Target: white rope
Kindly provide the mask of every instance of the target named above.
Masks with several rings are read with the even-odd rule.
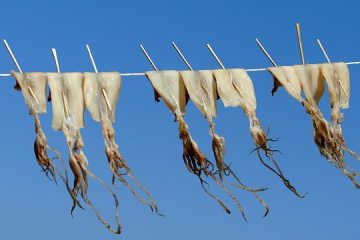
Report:
[[[128,77],[135,76],[145,76],[145,73],[122,73],[119,75]],[[256,72],[265,71],[268,69],[266,68],[254,68],[252,69],[246,69],[247,72]],[[348,62],[345,64],[350,65],[355,65],[360,64],[360,61],[355,61],[353,62]],[[0,74],[0,77],[8,77],[12,75],[10,74],[3,73],[5,74]]]
[[[119,74],[122,76],[145,76],[145,73],[123,73]]]

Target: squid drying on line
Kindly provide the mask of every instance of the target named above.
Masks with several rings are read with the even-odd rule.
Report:
[[[82,149],[84,145],[80,131],[80,129],[84,127],[83,116],[85,108],[85,104],[83,92],[83,83],[84,75],[81,73],[76,72],[72,73],[47,73],[47,76],[51,93],[53,113],[52,124],[52,128],[56,130],[60,130],[64,133],[69,150],[69,164],[74,176],[74,184],[71,192],[76,200],[79,194],[84,201],[95,213],[100,222],[102,222],[108,229],[110,231],[117,234],[121,233],[121,226],[118,219],[118,201],[117,197],[110,187],[105,184],[102,180],[91,172],[88,168],[89,163]],[[113,229],[99,214],[87,196],[88,188],[88,176],[89,176],[100,182],[111,194],[115,203],[115,213],[116,229]],[[75,209],[76,205],[79,205],[78,201],[74,200],[74,204],[71,211]]]
[[[350,76],[348,68],[346,64],[339,62],[341,63],[327,64],[321,64],[320,67],[322,76],[326,81],[330,97],[331,111],[331,117],[332,123],[331,125],[336,135],[335,137],[341,142],[345,142],[342,135],[341,123],[343,119],[343,115],[340,111],[340,109],[345,109],[349,108],[350,90]]]
[[[212,139],[212,148],[221,180],[224,175],[233,175],[239,184],[238,186],[243,189],[252,192],[255,196],[266,209],[265,215],[267,215],[269,209],[266,203],[257,195],[256,190],[246,186],[239,181],[239,179],[226,163],[224,162],[225,146],[225,139],[221,137],[215,133],[215,125],[213,121],[213,117],[217,117],[217,93],[215,79],[212,71],[210,70],[190,71],[180,71],[181,76],[185,85],[185,87],[192,101],[208,121],[210,126],[210,130],[209,132]]]
[[[200,111],[207,119],[210,125],[210,134],[212,138],[212,147],[216,161],[217,167],[221,176],[223,175],[224,169],[223,156],[225,152],[225,139],[221,137],[215,133],[215,125],[212,118],[217,116],[217,112],[216,97],[217,99],[216,87],[212,71],[208,70],[203,70],[201,71],[180,71],[181,76],[183,80],[186,90],[189,94],[190,98],[195,105]]]
[[[149,79],[155,91],[164,101],[174,115],[179,127],[179,137],[183,143],[183,160],[188,170],[199,178],[203,190],[211,197],[218,202],[223,209],[228,213],[230,213],[230,211],[220,199],[208,191],[204,186],[205,181],[203,179],[204,175],[211,178],[230,196],[237,206],[246,221],[246,218],[242,208],[235,196],[225,187],[219,178],[215,174],[213,165],[200,150],[197,144],[192,138],[187,124],[184,119],[186,100],[186,91],[183,80],[179,72],[170,70],[168,71],[154,71],[146,72],[146,75]]]
[[[257,104],[253,84],[247,72],[243,69],[220,69],[214,71],[217,86],[217,90],[221,100],[223,101],[225,107],[241,107],[249,120],[250,132],[256,146],[256,150],[261,163],[273,172],[280,177],[286,187],[299,197],[302,197],[283,174],[276,161],[273,156],[274,150],[269,145],[269,141],[277,141],[275,140],[269,139],[263,128],[260,125],[260,123],[256,115],[256,110]],[[272,167],[262,159],[260,152],[261,149],[267,158],[271,160],[275,168]]]
[[[357,154],[349,149],[345,144],[341,131],[340,122],[341,124],[342,115],[339,109],[348,107],[349,95],[345,97],[345,93],[341,93],[342,90],[339,83],[339,78],[342,83],[345,90],[350,94],[350,87],[349,72],[345,63],[337,63],[335,64],[314,64],[276,67],[268,68],[274,78],[281,82],[287,92],[297,100],[302,103],[306,110],[311,116],[313,124],[313,129],[314,141],[318,147],[321,154],[343,172],[353,183],[359,189],[360,185],[355,178],[360,174],[348,167],[344,160],[344,150],[358,158]],[[325,119],[317,105],[324,91],[324,77],[326,80],[330,93],[332,113],[331,114],[333,120],[331,124]],[[306,100],[300,95],[303,89]]]
[[[86,72],[84,79],[84,94],[86,106],[94,120],[101,123],[105,146],[105,151],[113,177],[113,185],[116,178],[126,187],[131,191],[133,195],[146,205],[147,205],[158,213],[158,208],[150,193],[146,189],[133,175],[131,170],[121,154],[115,141],[115,131],[112,124],[115,122],[115,110],[121,88],[121,77],[119,72],[110,72],[94,73]],[[129,184],[125,177],[127,176],[141,189],[142,189],[149,199],[150,202],[147,201],[138,194]]]
[[[54,148],[48,145],[47,139],[42,129],[40,120],[38,114],[46,113],[47,109],[46,108],[46,74],[42,72],[24,73],[20,73],[12,72],[12,74],[16,80],[17,84],[16,84],[15,88],[21,90],[23,95],[30,114],[34,117],[36,138],[34,144],[34,150],[37,162],[43,171],[49,179],[56,181],[56,171],[60,177],[68,187],[66,170],[64,167],[65,177],[58,168],[53,161],[53,159],[59,159],[61,162],[63,168],[64,166],[63,160],[60,153]],[[51,150],[56,156],[51,159],[48,155],[47,150]]]

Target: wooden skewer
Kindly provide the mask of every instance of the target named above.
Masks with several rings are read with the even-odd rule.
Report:
[[[24,73],[23,72],[18,63],[16,58],[11,49],[9,45],[5,39],[3,39],[3,43],[4,43],[6,48],[17,68],[20,73]]]
[[[64,92],[62,92],[62,99],[64,107],[65,116],[68,117],[69,116],[69,112],[67,104],[67,100]]]
[[[18,62],[9,45],[5,39],[3,39],[3,42],[7,50],[11,57],[17,68],[20,73],[24,73],[23,72]],[[31,96],[35,101],[38,105],[39,103],[39,102],[32,89],[29,85],[28,88],[28,90]]]
[[[57,73],[61,74],[60,73],[60,68],[58,59],[57,52],[55,48],[53,48],[51,49],[54,60],[56,65],[57,71]],[[67,103],[67,100],[64,92],[62,92],[62,98],[64,109],[65,116],[68,117],[69,115],[69,111]]]
[[[112,109],[112,108],[109,101],[108,97],[104,88],[102,88],[102,93],[105,99],[107,105],[111,113]]]
[[[217,55],[210,45],[211,44],[206,44],[208,48],[218,63],[221,67],[222,69],[226,69],[224,65],[222,63]],[[236,91],[242,96],[244,96],[240,89],[239,88],[235,83],[236,82],[232,81],[232,84]],[[231,72],[230,73],[231,75]]]
[[[323,53],[328,63],[332,63],[331,62],[322,44],[318,38],[317,41],[317,42]]]
[[[328,62],[328,63],[332,63],[331,62],[321,42],[318,38],[317,41],[317,42],[323,53],[325,57]],[[340,80],[339,78],[338,81],[343,91],[346,96],[347,98],[348,96],[348,94],[343,85],[341,81]]]
[[[222,63],[218,57],[215,52],[210,45],[211,44],[206,44],[207,47],[210,51],[218,63],[221,67],[223,69],[225,69],[225,67]]]
[[[90,58],[94,69],[95,73],[98,73],[98,70],[95,62],[90,48],[88,44],[86,44],[86,47]],[[106,92],[104,88],[101,89],[101,90],[106,102],[107,106],[108,107],[110,111],[112,111],[112,107],[111,106]]]
[[[302,64],[305,64],[305,61],[303,49],[301,37],[300,27],[300,23],[296,23],[296,28],[298,41],[300,53],[302,62]]]
[[[37,104],[39,104],[39,103],[31,87],[29,86],[28,85],[28,90],[30,94],[34,99]]]
[[[185,57],[177,46],[175,42],[172,42],[172,44],[175,49],[182,59],[189,69],[189,70],[193,71],[193,69]]]
[[[92,64],[93,67],[95,72],[98,73],[97,67],[94,60],[92,53],[88,44],[86,44],[86,46],[89,56],[91,60]]]
[[[256,38],[256,40],[255,38],[257,44],[266,56],[270,61],[271,62],[273,66],[277,67],[277,65],[270,55],[263,46],[260,41]]]
[[[52,50],[52,52],[55,62],[57,70],[57,73],[60,73],[60,68],[58,58],[57,53],[55,48],[50,49]]]
[[[179,55],[187,66],[190,71],[194,71],[192,67],[187,60],[180,50],[175,43],[176,42],[172,42],[172,44]],[[210,96],[211,94],[206,87],[205,88],[203,84],[201,84],[202,89]],[[204,105],[204,108],[206,108],[205,103],[202,97],[202,101]]]
[[[145,49],[141,43],[140,46],[142,50],[142,51],[146,57],[149,62],[152,66],[155,71],[158,71],[158,69],[154,63]]]

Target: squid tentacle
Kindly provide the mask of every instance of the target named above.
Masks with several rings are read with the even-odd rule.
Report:
[[[105,151],[110,167],[113,177],[112,182],[114,186],[115,179],[118,179],[138,200],[145,205],[149,206],[151,210],[155,212],[160,215],[158,207],[155,201],[152,196],[149,192],[132,174],[131,170],[125,160],[121,154],[115,141],[115,132],[113,128],[110,120],[107,116],[107,114],[102,114],[102,118],[101,120],[105,145]],[[128,176],[145,194],[148,197],[149,201],[145,200],[125,179],[124,176]],[[126,171],[123,173],[119,172],[124,169]]]

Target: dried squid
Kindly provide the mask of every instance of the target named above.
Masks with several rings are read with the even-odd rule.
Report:
[[[105,146],[105,151],[113,177],[113,185],[116,178],[133,193],[132,194],[142,202],[158,213],[158,208],[150,193],[146,189],[133,175],[131,170],[121,154],[115,141],[115,131],[113,127],[113,122],[115,122],[115,111],[121,87],[121,77],[119,72],[111,72],[91,73],[89,72],[84,74],[84,94],[86,106],[94,120],[101,123]],[[148,202],[143,198],[132,188],[124,177],[128,176],[139,188],[143,190],[148,197],[150,202]]]
[[[195,105],[200,111],[207,119],[209,123],[210,127],[210,134],[212,138],[212,146],[217,166],[220,176],[222,176],[224,171],[224,163],[223,156],[225,152],[225,139],[221,137],[215,133],[215,125],[212,118],[217,116],[216,96],[216,87],[213,75],[210,70],[203,70],[201,71],[181,71],[180,73],[184,83],[186,90],[189,94],[190,98]]]
[[[297,100],[302,103],[306,110],[311,116],[313,124],[313,129],[314,141],[318,147],[321,154],[338,168],[352,181],[356,188],[360,188],[360,185],[355,177],[360,176],[358,172],[354,171],[345,164],[344,157],[344,151],[348,152],[352,155],[358,158],[357,154],[349,149],[345,144],[341,131],[340,122],[341,124],[342,115],[339,108],[346,108],[348,105],[349,95],[345,97],[345,93],[341,93],[342,90],[339,85],[339,78],[348,94],[350,90],[349,75],[346,64],[342,63],[334,64],[315,64],[275,67],[269,68],[269,70],[277,80],[281,82],[287,92]],[[317,105],[324,91],[324,78],[325,78],[330,92],[332,113],[332,125],[325,119]],[[301,95],[302,89],[306,98],[305,100]]]
[[[83,74],[75,72],[76,73],[47,73],[47,76],[51,92],[53,112],[52,128],[56,130],[60,130],[64,133],[69,150],[69,164],[74,176],[74,182],[72,190],[72,194],[76,200],[79,194],[86,204],[88,204],[95,213],[100,222],[102,222],[110,232],[121,234],[121,226],[118,217],[118,201],[117,197],[110,187],[105,184],[101,179],[91,172],[88,168],[89,163],[82,149],[84,145],[81,135],[80,129],[84,127],[83,117],[85,106],[83,91]],[[89,176],[100,182],[111,194],[114,200],[116,209],[115,212],[116,229],[113,229],[100,215],[88,198],[87,194],[88,190],[88,176]],[[75,201],[71,211],[72,212],[78,204],[77,200]]]
[[[17,83],[15,87],[16,89],[20,89],[24,97],[27,106],[29,110],[29,114],[34,117],[35,127],[35,132],[36,136],[34,144],[34,150],[37,162],[43,171],[49,179],[56,181],[56,171],[62,180],[67,184],[67,176],[65,167],[65,177],[61,172],[52,160],[55,159],[60,159],[63,168],[64,166],[61,155],[56,149],[48,145],[47,139],[42,129],[40,119],[38,114],[46,113],[46,74],[42,72],[20,73],[12,72],[12,74],[16,80]],[[48,156],[47,150],[51,150],[56,155],[53,159]]]
[[[274,150],[269,145],[269,141],[277,141],[275,140],[269,139],[263,128],[260,125],[260,123],[256,115],[256,108],[257,104],[253,84],[249,76],[244,69],[220,69],[213,71],[216,79],[217,89],[220,98],[223,102],[225,107],[241,107],[249,120],[250,132],[256,146],[256,150],[261,163],[273,172],[279,177],[280,177],[286,187],[294,193],[297,197],[302,197],[283,174],[279,166],[273,156]],[[275,169],[263,160],[259,150],[262,150],[267,158],[270,159],[275,167]]]
[[[146,75],[149,79],[156,92],[164,101],[168,107],[174,114],[179,127],[179,137],[183,143],[183,159],[188,171],[196,175],[199,179],[203,190],[211,197],[218,202],[223,209],[228,213],[230,213],[230,211],[222,201],[204,187],[204,183],[206,183],[203,178],[204,176],[209,177],[215,181],[231,198],[237,206],[245,220],[247,220],[242,207],[234,195],[223,185],[222,180],[215,175],[213,164],[211,163],[201,151],[196,143],[192,138],[187,124],[184,119],[186,100],[186,89],[182,78],[179,72],[170,70],[168,71],[154,71],[146,72]],[[194,102],[206,109],[204,112],[211,120],[213,114],[216,114],[216,108],[215,106],[216,98],[212,84],[210,80],[212,79],[211,72],[202,72],[204,78],[208,78],[203,80],[204,89],[201,91],[207,91],[208,99],[206,104],[197,102],[202,101],[206,99],[199,99],[199,96],[194,96],[193,92],[189,92],[190,97],[193,95]],[[263,191],[264,189],[253,190],[243,185],[240,186],[254,192],[259,191]],[[265,207],[267,205],[260,199],[259,199]],[[223,142],[220,138],[219,143],[223,144]],[[221,148],[217,148],[222,152]]]

